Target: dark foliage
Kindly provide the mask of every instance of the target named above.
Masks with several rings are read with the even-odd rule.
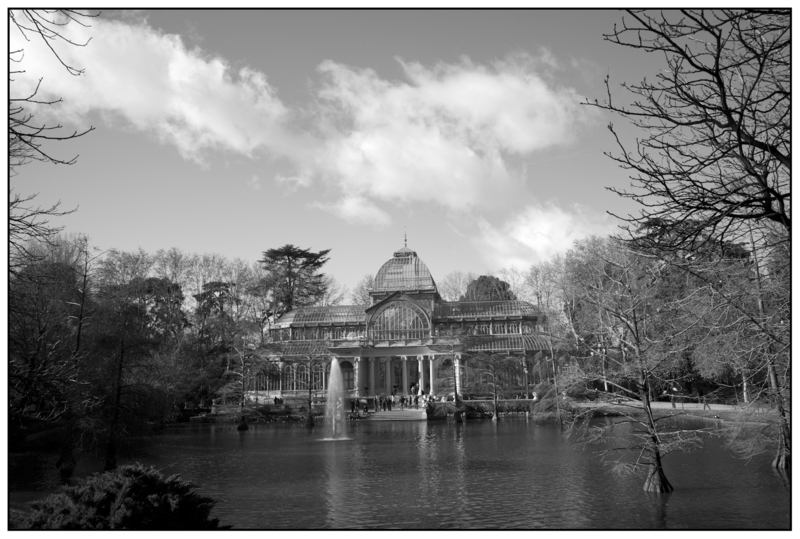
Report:
[[[219,520],[208,518],[215,503],[213,499],[196,493],[193,483],[184,481],[175,475],[166,478],[155,469],[136,464],[123,466],[113,471],[93,475],[74,486],[63,487],[61,492],[33,504],[34,512],[28,517],[27,528],[34,529],[86,530],[92,529],[165,530],[199,530],[220,529]]]
[[[504,300],[516,300],[516,295],[512,292],[509,284],[493,276],[481,276],[469,283],[465,295],[461,297],[461,301],[481,301]]]
[[[261,262],[272,277],[278,312],[287,312],[296,307],[312,305],[319,301],[325,294],[327,287],[324,274],[320,273],[321,269],[328,260],[327,255],[331,249],[315,252],[288,244],[278,249],[272,249],[265,251]]]

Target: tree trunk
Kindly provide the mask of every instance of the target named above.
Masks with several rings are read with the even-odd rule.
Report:
[[[748,387],[747,380],[747,370],[743,368],[742,370],[743,394],[743,400],[745,404],[749,403]]]
[[[109,439],[106,451],[104,471],[109,471],[115,469],[117,465],[116,457],[117,449],[116,431],[118,423],[121,403],[122,378],[124,355],[124,339],[120,344],[120,355],[118,364],[116,381],[115,386],[115,400],[111,424],[109,430]]]
[[[74,367],[77,367],[78,363],[78,356],[81,346],[81,341],[82,327],[84,320],[84,308],[86,300],[86,294],[88,275],[88,268],[84,268],[83,282],[80,299],[80,308],[78,316],[76,339],[75,348],[72,355]]]
[[[306,422],[306,426],[310,428],[314,426],[313,407],[312,379],[312,370],[313,366],[311,361],[309,361],[308,374],[308,408]]]
[[[555,360],[554,356],[551,356],[553,363],[554,384],[555,396],[555,400],[557,415],[557,421],[560,426],[562,423],[562,418],[560,408],[560,398],[557,380],[557,376]],[[552,355],[552,349],[551,352]]]
[[[774,366],[773,360],[770,358],[768,365],[768,376],[771,390],[774,395],[776,401],[779,417],[779,433],[777,454],[772,464],[774,468],[783,469],[789,469],[791,464],[791,433],[783,404],[783,396],[781,392]]]
[[[779,429],[778,448],[776,456],[773,462],[773,467],[780,469],[790,469],[791,441],[791,432],[788,420],[785,413],[782,387],[779,383],[775,369],[774,359],[772,355],[773,350],[772,343],[770,341],[767,348],[768,358],[768,375],[770,390],[776,401],[779,417]],[[766,319],[766,309],[764,303],[762,290],[760,266],[758,258],[756,258],[755,270],[757,287],[759,293],[757,305],[762,319]],[[754,254],[757,253],[751,228],[750,230],[751,246]]]
[[[666,477],[663,471],[660,460],[660,457],[657,453],[657,462],[652,463],[649,467],[646,480],[643,487],[644,491],[648,492],[665,493],[673,491],[673,488]],[[657,447],[655,452],[658,452]]]
[[[639,390],[643,408],[647,421],[647,425],[652,445],[646,449],[650,453],[651,463],[647,472],[647,476],[643,489],[648,492],[658,492],[660,493],[671,492],[673,488],[666,477],[661,460],[659,441],[657,434],[657,426],[653,417],[649,396],[650,390],[646,370],[641,367],[640,374],[640,383]]]
[[[776,456],[772,464],[773,467],[783,470],[791,469],[790,439],[788,429],[782,422],[780,429],[778,449]]]
[[[66,415],[65,434],[61,441],[60,454],[55,464],[60,476],[62,483],[67,484],[73,473],[76,463],[75,449],[76,445],[76,425],[77,419],[70,409]]]

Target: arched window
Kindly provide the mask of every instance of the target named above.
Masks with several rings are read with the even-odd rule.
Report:
[[[308,390],[308,370],[307,366],[303,364],[298,364],[296,372],[296,390]]]
[[[286,364],[282,370],[282,390],[293,390],[294,388],[293,381],[294,383],[293,374],[293,369],[291,364]]]
[[[313,390],[324,390],[323,380],[325,375],[325,366],[321,364],[315,364],[313,368],[313,372],[312,387]]]
[[[424,313],[418,306],[405,302],[392,302],[374,316],[370,324],[369,334],[371,339],[380,340],[423,339],[430,335],[429,323]]]
[[[281,374],[279,366],[276,362],[269,362],[266,366],[262,372],[266,378],[267,382],[267,390],[272,391],[278,391],[280,388],[280,374]]]
[[[348,361],[344,361],[340,363],[340,367],[342,375],[344,390],[350,390],[354,389],[354,371],[353,364]]]

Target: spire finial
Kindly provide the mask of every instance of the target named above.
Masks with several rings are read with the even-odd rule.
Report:
[[[404,224],[404,247],[407,247],[407,240],[406,227]]]

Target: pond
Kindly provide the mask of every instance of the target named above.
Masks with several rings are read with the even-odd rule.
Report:
[[[188,424],[171,427],[162,435],[144,440],[137,453],[123,460],[156,466],[166,474],[178,473],[201,486],[199,491],[218,500],[213,515],[235,528],[280,529],[464,529],[485,528],[548,529],[789,529],[791,522],[790,488],[783,477],[771,468],[769,455],[747,461],[735,458],[716,438],[709,438],[700,450],[687,454],[670,454],[665,460],[666,474],[676,491],[666,495],[645,494],[640,477],[618,476],[601,463],[594,447],[585,449],[562,437],[555,425],[538,424],[522,417],[497,422],[355,422],[348,425],[350,440],[325,442],[322,427],[310,431],[296,425],[254,424],[248,431],[238,432],[233,425]],[[36,491],[52,489],[56,476],[51,460],[32,455],[12,455],[9,480],[12,500],[35,497]]]

